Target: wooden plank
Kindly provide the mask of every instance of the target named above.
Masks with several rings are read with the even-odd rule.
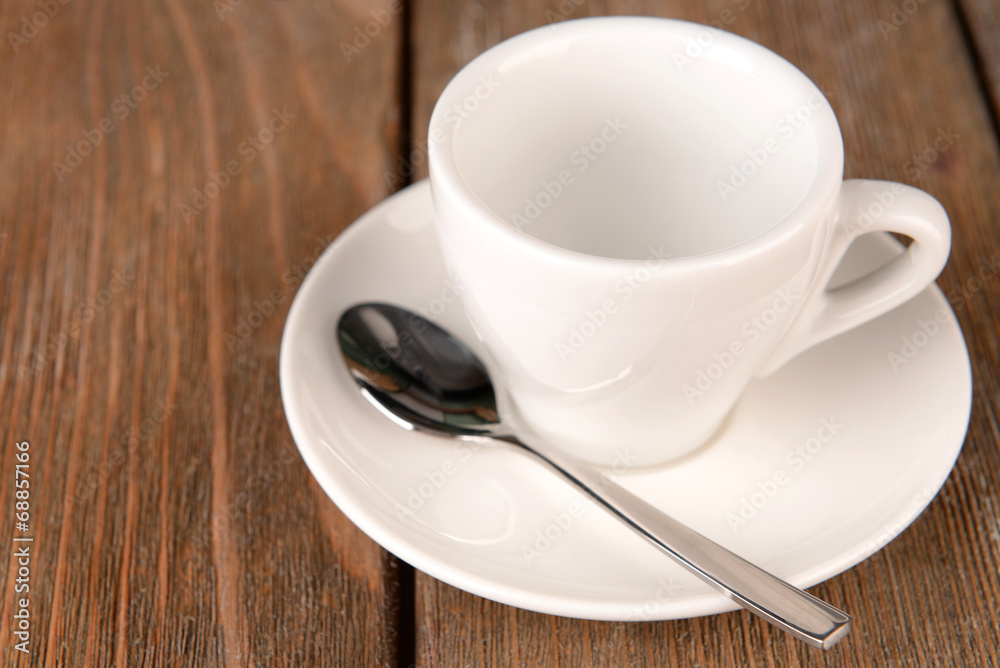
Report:
[[[975,392],[970,432],[957,466],[941,494],[911,528],[877,555],[814,589],[814,593],[855,614],[858,627],[844,643],[825,655],[774,631],[745,612],[675,622],[622,624],[580,621],[522,611],[478,598],[419,573],[416,579],[418,665],[621,665],[652,666],[995,665],[999,660],[995,602],[1000,596],[998,527],[1000,467],[996,410],[1000,364],[994,314],[1000,291],[995,275],[976,283],[978,267],[992,260],[1000,235],[996,221],[1000,212],[1000,158],[986,100],[981,94],[956,12],[945,0],[918,2],[915,10],[893,19],[892,5],[861,2],[762,3],[725,0],[661,3],[587,0],[566,14],[571,18],[609,14],[659,15],[704,22],[732,17],[727,29],[764,44],[803,69],[827,94],[842,124],[846,148],[846,176],[891,179],[915,185],[937,196],[951,216],[954,233],[953,253],[939,283],[954,305],[974,360]],[[471,4],[439,0],[415,5],[414,137],[418,148],[424,145],[432,105],[448,80],[474,56],[503,39],[543,24],[566,3],[492,2]],[[940,131],[958,135],[950,149],[934,157],[929,151]]]
[[[341,229],[389,192],[382,176],[398,142],[399,20],[386,25],[350,62],[341,48],[371,17],[374,2],[274,3],[265,0],[123,3],[77,0],[59,4],[23,42],[5,37],[0,58],[0,89],[6,92],[0,116],[0,334],[0,543],[12,545],[14,442],[31,443],[31,637],[26,655],[12,648],[15,562],[6,550],[0,557],[0,641],[4,665],[234,666],[389,665],[396,662],[399,607],[397,563],[347,520],[318,488],[293,447],[278,389],[278,348],[287,310],[304,272]],[[18,0],[0,9],[0,33],[18,35],[40,10],[37,2]],[[68,144],[82,155],[67,157]]]
[[[986,88],[994,111],[994,123],[996,124],[997,111],[1000,107],[1000,3],[995,0],[956,0],[957,9],[973,48],[974,63],[982,83]]]

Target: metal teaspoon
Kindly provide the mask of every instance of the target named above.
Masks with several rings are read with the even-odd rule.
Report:
[[[505,428],[496,411],[496,395],[487,370],[474,352],[446,331],[415,313],[388,304],[370,303],[353,306],[341,316],[336,335],[344,358],[364,397],[389,418],[404,427],[459,439],[484,441],[515,446],[546,463],[617,518],[739,605],[813,646],[829,649],[849,632],[853,618],[842,611],[760,569],[674,519],[623,488],[591,466],[532,438],[528,443]]]

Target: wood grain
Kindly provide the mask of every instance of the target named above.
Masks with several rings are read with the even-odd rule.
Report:
[[[580,2],[410,0],[374,29],[368,25],[388,1],[151,0],[147,2],[10,0],[0,10],[0,370],[0,545],[31,535],[29,653],[14,650],[16,553],[0,551],[0,660],[10,666],[348,666],[362,665],[825,666],[1000,665],[1000,465],[998,312],[1000,280],[974,281],[981,263],[992,259],[1000,239],[1000,158],[995,111],[1000,103],[997,3],[986,0],[917,0],[913,3],[587,0]],[[953,253],[938,285],[950,296],[970,348],[975,382],[973,414],[965,449],[942,492],[912,527],[875,556],[813,591],[857,615],[857,629],[829,654],[804,648],[743,612],[675,622],[616,624],[552,617],[489,602],[417,573],[414,602],[409,600],[410,570],[356,529],[322,493],[295,450],[284,418],[277,380],[279,343],[291,298],[320,251],[357,216],[425,170],[426,126],[434,102],[452,75],[484,48],[548,20],[608,14],[660,15],[708,22],[735,8],[731,29],[787,56],[826,90],[844,129],[847,175],[904,181],[938,196],[953,219]],[[15,443],[30,442],[30,532],[13,527]],[[952,149],[914,170],[918,157],[948,128],[959,136]]]
[[[370,18],[373,3],[277,3],[253,0],[220,4],[171,1],[143,3],[73,0],[58,9],[17,52],[6,38],[0,62],[2,148],[0,152],[0,273],[4,276],[0,317],[0,412],[2,425],[0,513],[12,518],[14,442],[31,442],[32,632],[28,656],[12,649],[13,559],[3,553],[0,641],[4,665],[230,666],[393,665],[398,654],[399,564],[348,522],[318,488],[294,448],[284,419],[277,381],[278,346],[287,309],[304,272],[339,231],[389,192],[381,173],[397,149],[400,22],[389,24],[349,63],[339,45]],[[14,2],[0,10],[2,34],[19,31],[39,8],[35,2]],[[66,162],[66,145],[83,142],[86,154],[67,174],[53,171],[53,161]],[[11,545],[12,521],[0,527],[2,544]],[[114,100],[135,91],[129,105],[119,108]],[[115,129],[94,133],[106,117]],[[232,161],[240,173],[215,177],[223,173]],[[166,73],[156,83],[147,68]]]
[[[705,22],[720,18],[728,8],[735,18],[727,29],[759,42],[789,59],[826,91],[842,125],[846,150],[846,176],[890,179],[918,186],[940,199],[951,217],[954,233],[952,257],[938,284],[952,299],[973,358],[975,394],[969,435],[959,462],[940,495],[914,525],[882,551],[851,570],[813,589],[816,594],[856,615],[856,629],[846,641],[826,654],[802,646],[744,612],[684,621],[628,624],[579,621],[522,611],[475,597],[424,575],[416,576],[418,665],[671,666],[861,666],[997,665],[1000,544],[998,540],[1000,457],[996,414],[998,357],[995,313],[1000,293],[997,280],[970,284],[982,261],[991,259],[999,241],[1000,163],[988,99],[983,95],[958,9],[946,2],[926,0],[893,19],[893,5],[858,2],[766,3],[729,1],[656,3],[587,0],[569,14],[570,18],[610,14],[656,15]],[[564,3],[495,2],[471,4],[442,0],[417,4],[415,13],[414,138],[426,143],[426,128],[434,102],[447,82],[471,58],[501,40],[550,21]],[[916,160],[948,128],[959,135],[952,149],[927,162]],[[983,52],[992,73],[1000,71],[994,51]],[[444,33],[434,29],[444,24],[455,28]],[[996,30],[988,34],[995,49]]]

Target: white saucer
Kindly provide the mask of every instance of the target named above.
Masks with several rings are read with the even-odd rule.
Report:
[[[379,413],[358,392],[341,359],[334,332],[341,312],[359,301],[385,301],[427,313],[478,350],[478,345],[446,278],[434,236],[430,190],[425,180],[384,201],[344,232],[317,262],[294,299],[283,337],[280,362],[281,393],[291,430],[302,456],[325,491],[351,520],[389,551],[423,571],[461,589],[514,606],[564,616],[606,620],[675,619],[733,610],[736,606],[692,576],[536,462],[513,450],[471,447],[424,434],[408,432]],[[808,587],[848,569],[885,545],[915,519],[946,480],[964,441],[971,404],[971,373],[965,342],[945,298],[936,285],[899,309],[801,355],[769,379],[753,383],[719,436],[699,451],[669,466],[620,476],[621,484],[728,548],[798,586]],[[842,281],[900,251],[895,240],[870,234],[857,242],[842,267]]]

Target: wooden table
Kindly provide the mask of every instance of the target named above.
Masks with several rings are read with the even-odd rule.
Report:
[[[457,0],[246,0],[114,2],[103,0],[6,0],[0,10],[0,276],[0,539],[3,555],[0,636],[4,665],[87,666],[555,665],[648,666],[996,666],[1000,660],[1000,476],[997,312],[1000,281],[975,279],[982,262],[995,262],[1000,231],[1000,3],[981,0],[824,1],[820,2],[579,0],[461,2]],[[719,23],[786,56],[825,90],[844,128],[847,176],[893,179],[918,186],[938,197],[952,217],[954,251],[938,283],[953,302],[971,352],[975,389],[969,434],[953,474],[924,514],[889,547],[812,591],[856,615],[856,630],[827,654],[805,647],[743,612],[675,622],[607,623],[551,617],[484,600],[416,572],[363,535],[324,495],[297,453],[285,421],[278,386],[278,345],[292,296],[318,253],[357,216],[427,170],[422,159],[411,171],[406,155],[425,146],[428,118],[441,89],[461,66],[496,42],[549,21],[603,14],[645,14]],[[19,562],[13,537],[30,535],[30,636],[25,653],[14,649]],[[29,532],[15,529],[15,467],[21,443],[26,441],[31,485]],[[934,160],[915,163],[942,131],[955,134],[953,146]]]

